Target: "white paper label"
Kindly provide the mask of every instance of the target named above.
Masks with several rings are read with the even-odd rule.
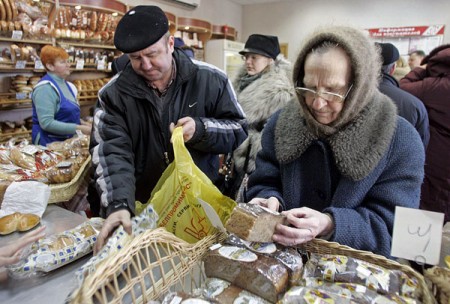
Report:
[[[23,36],[23,31],[15,30],[12,33],[12,37],[11,37],[12,39],[21,40]]]
[[[18,60],[16,63],[15,68],[18,69],[24,69],[26,66],[26,61],[22,60]]]
[[[75,69],[77,70],[81,70],[85,68],[84,67],[85,61],[83,59],[79,59],[76,61],[76,65]]]
[[[198,197],[198,201],[202,206],[208,218],[213,226],[221,231],[225,232],[226,230],[218,215],[212,206],[206,202],[199,198]]]
[[[400,207],[396,207],[392,242],[391,255],[396,257],[403,258],[420,263],[435,265],[439,263],[439,259],[441,248],[442,234],[442,230],[444,218],[444,214],[440,213],[409,208]]]
[[[43,69],[45,69],[41,61],[40,60],[36,60],[35,62],[35,66],[34,68],[38,70]]]
[[[246,249],[237,247],[235,246],[224,246],[219,249],[219,254],[228,259],[234,260],[242,262],[253,262],[257,260],[258,258],[256,254]]]

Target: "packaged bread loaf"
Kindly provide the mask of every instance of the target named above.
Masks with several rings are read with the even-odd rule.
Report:
[[[234,285],[224,280],[216,278],[208,278],[205,282],[203,289],[203,293],[205,298],[214,300],[222,304],[250,303],[267,304],[271,303],[262,298],[244,289]]]
[[[218,304],[221,303],[214,300],[202,298],[204,297],[201,294],[197,295],[181,291],[177,291],[179,292],[170,292],[165,295],[163,300],[160,304]]]
[[[363,285],[382,294],[396,294],[402,296],[417,299],[420,291],[419,287],[419,283],[416,278],[411,278],[403,272],[399,270],[390,270],[378,265],[354,258],[341,255],[319,254],[313,253],[307,262],[304,267],[303,279],[315,278],[329,282],[336,282],[353,283]]]
[[[220,248],[209,251],[203,259],[206,277],[220,278],[260,296],[269,301],[274,303],[278,300],[280,295],[287,289],[289,275],[285,266],[279,261],[273,258],[263,255],[258,255],[246,249],[234,246],[221,246]]]
[[[348,299],[356,303],[363,303],[382,304],[387,303],[410,304],[417,304],[421,302],[414,299],[400,296],[396,294],[387,294],[383,295],[378,293],[374,290],[362,285],[353,283],[342,283],[340,282],[332,283],[316,279],[306,279],[304,282],[304,286],[321,291],[327,294],[334,294]]]
[[[0,218],[0,235],[5,235],[17,231],[23,232],[31,229],[38,225],[40,221],[40,217],[37,215],[29,213],[24,213],[16,212],[14,213]]]
[[[91,252],[104,220],[100,218],[92,218],[74,228],[61,233],[47,236],[32,244],[29,250],[25,250],[23,254],[23,258],[16,264],[7,267],[11,276],[19,278],[33,276],[49,272],[65,265]]]
[[[312,304],[321,303],[332,304],[353,304],[357,303],[350,300],[349,298],[331,293],[324,290],[317,289],[303,286],[294,286],[285,293],[282,298],[279,302],[279,304]]]
[[[277,212],[274,212],[266,208],[252,204],[239,203],[233,210],[232,213],[225,226],[228,232],[233,233],[240,238],[247,241],[258,242],[273,242],[272,238],[277,224],[286,224],[286,217]]]
[[[286,247],[279,244],[271,243],[261,243],[244,241],[237,237],[231,234],[224,240],[223,244],[227,245],[240,247],[248,249],[258,254],[263,254],[276,259],[282,263],[287,269],[289,273],[289,286],[296,285],[300,284],[303,268],[303,260],[301,254],[295,249],[297,248]]]

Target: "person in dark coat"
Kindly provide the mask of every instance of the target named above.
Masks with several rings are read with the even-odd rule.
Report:
[[[380,50],[383,65],[381,69],[382,77],[380,81],[379,90],[384,94],[391,98],[397,106],[398,114],[404,118],[412,124],[418,132],[426,150],[429,140],[429,124],[427,111],[422,101],[413,95],[399,88],[398,81],[392,76],[396,68],[396,63],[400,56],[397,48],[392,43],[376,43]]]
[[[431,51],[429,55],[424,58],[420,66],[415,68],[400,81],[400,88],[404,89],[422,100],[427,110],[430,124],[430,139],[426,154],[425,179],[422,188],[422,194],[420,206],[423,209],[437,212],[441,212],[445,214],[445,222],[450,221],[450,159],[448,155],[450,150],[450,44],[446,44],[438,47]]]
[[[249,177],[247,199],[251,203],[259,204],[275,211],[284,211],[289,225],[277,224],[273,241],[289,246],[303,243],[318,237],[359,249],[390,257],[395,207],[418,208],[424,169],[424,149],[420,137],[411,124],[396,114],[396,108],[391,99],[378,91],[378,79],[381,66],[381,59],[374,44],[362,30],[348,27],[334,26],[320,29],[313,35],[305,40],[294,66],[293,79],[296,89],[297,102],[293,102],[270,118],[264,128],[261,141],[262,149],[257,155],[255,171]]]
[[[192,60],[181,50],[174,47],[174,37],[170,35],[167,17],[158,6],[136,6],[125,14],[119,22],[115,31],[114,42],[117,49],[128,55],[130,62],[99,91],[99,100],[95,110],[93,132],[91,136],[90,149],[94,174],[90,185],[88,198],[94,215],[100,215],[106,219],[98,236],[94,251],[100,250],[107,238],[116,227],[122,225],[127,233],[131,233],[131,217],[135,212],[135,201],[146,202],[150,199],[151,192],[174,157],[174,151],[170,140],[171,134],[175,127],[182,127],[184,141],[194,162],[208,177],[214,184],[219,178],[219,154],[229,153],[238,147],[247,137],[247,127],[244,113],[238,103],[230,81],[222,70],[208,64]]]

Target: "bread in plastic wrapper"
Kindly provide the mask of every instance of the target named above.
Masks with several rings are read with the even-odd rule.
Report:
[[[236,236],[231,233],[223,242],[223,244],[228,245],[246,248],[258,254],[263,254],[269,256],[278,260],[286,267],[289,272],[289,286],[295,285],[299,285],[301,280],[303,269],[303,262],[301,254],[297,250],[296,248],[282,246],[282,245],[274,243],[267,243],[251,242],[243,240]]]
[[[15,278],[25,278],[43,274],[63,266],[90,253],[96,241],[99,232],[105,219],[99,218],[92,218],[72,229],[56,234],[45,237],[34,243],[25,251],[22,259],[17,263],[7,267],[10,275]]]
[[[95,271],[102,262],[106,260],[111,256],[115,254],[131,241],[133,237],[140,234],[149,229],[153,229],[157,227],[158,216],[154,210],[152,205],[148,205],[140,215],[136,216],[131,219],[132,229],[132,236],[128,235],[123,228],[123,225],[117,228],[104,246],[98,253],[76,271],[75,275],[80,286],[87,275]],[[127,264],[122,266],[127,267]]]
[[[304,268],[303,279],[311,278],[315,278],[330,282],[341,282],[361,284],[382,294],[396,294],[406,297],[416,299],[416,293],[419,289],[419,283],[416,278],[411,278],[403,272],[399,270],[389,270],[381,266],[354,258],[341,255],[319,254],[312,253]]]
[[[208,278],[205,282],[203,289],[203,293],[205,298],[214,300],[222,304],[250,303],[259,304],[268,304],[271,303],[258,296],[244,289],[237,286],[233,285],[227,281],[221,279],[215,278]]]
[[[224,226],[228,232],[233,233],[240,238],[247,241],[258,242],[272,242],[272,237],[274,233],[276,225],[280,223],[285,225],[287,222],[286,217],[280,213],[272,211],[266,208],[253,204],[239,203],[233,210],[230,217]]]
[[[309,278],[309,279],[304,280],[304,286],[316,289],[328,294],[335,294],[349,299],[357,303],[362,303],[383,304],[387,303],[400,304],[421,304],[418,300],[400,296],[396,294],[380,294],[373,290],[363,285],[352,283],[344,283],[338,282],[334,283],[326,282],[322,280],[314,279]]]
[[[287,291],[282,298],[278,303],[281,304],[330,304],[352,304],[357,303],[352,301],[347,297],[341,296],[328,292],[318,289],[302,286],[294,286]]]
[[[247,249],[234,246],[220,246],[222,247],[209,251],[203,258],[206,276],[210,278],[214,277],[222,279],[230,282],[237,286],[247,290],[271,302],[276,302],[288,287],[289,272],[281,262],[274,258],[263,255],[258,255]]]
[[[177,291],[179,292],[171,292],[167,293],[161,303],[162,304],[218,304],[221,303],[214,300],[206,299],[201,295],[192,294],[181,291]]]

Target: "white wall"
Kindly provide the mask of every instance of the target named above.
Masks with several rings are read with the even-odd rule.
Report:
[[[450,43],[450,0],[378,0],[374,1],[360,0],[294,0],[287,2],[243,6],[243,32],[241,36],[244,42],[251,33],[278,35],[280,43],[289,43],[288,59],[294,61],[299,50],[302,39],[319,25],[349,25],[364,28],[395,27],[402,26],[418,26],[438,24],[445,24],[444,43]]]

